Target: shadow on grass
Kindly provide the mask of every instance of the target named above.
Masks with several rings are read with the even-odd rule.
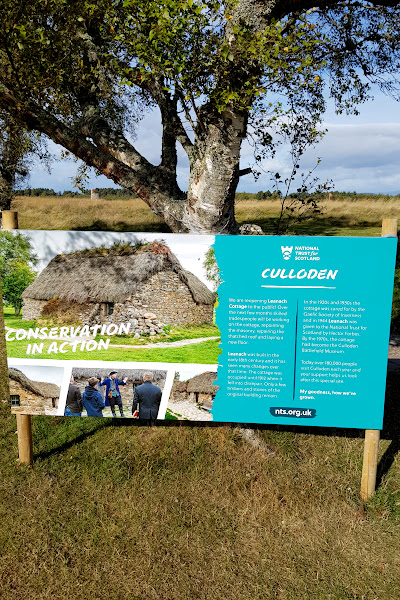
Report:
[[[343,230],[347,229],[352,230],[354,236],[355,232],[369,230],[382,226],[380,222],[360,221],[354,223],[354,217],[345,216],[337,217],[322,216],[324,215],[308,219],[292,227],[287,233],[294,235],[318,235],[335,236],[339,234],[343,235]],[[265,233],[273,235],[276,222],[276,217],[260,218],[255,217],[239,223],[240,225],[245,222],[250,222],[260,226]]]
[[[104,231],[127,232],[140,232],[171,233],[171,229],[163,222],[157,223],[152,222],[148,223],[140,223],[142,224],[133,223],[119,222],[112,225],[102,220],[97,220],[90,225],[86,225],[81,227],[76,227],[71,230],[78,231]]]
[[[155,421],[151,423],[128,418],[107,418],[99,419],[86,417],[78,420],[74,417],[58,417],[49,422],[49,417],[38,417],[44,425],[35,427],[43,439],[53,423],[67,425],[68,431],[64,431],[64,435],[70,433],[70,439],[57,444],[56,439],[54,446],[47,450],[43,450],[35,454],[35,460],[42,460],[64,452],[94,435],[101,430],[108,427],[136,427],[140,428],[157,427],[222,427],[229,426],[233,429],[239,427],[261,431],[278,431],[309,435],[356,439],[364,439],[364,430],[349,428],[341,428],[290,426],[268,424],[226,423],[220,422],[163,420]],[[377,483],[377,488],[394,462],[396,456],[400,449],[400,404],[399,400],[400,380],[400,371],[388,372],[384,423],[380,438],[392,441],[381,458],[378,466]],[[81,430],[82,426],[90,428],[87,432]],[[67,418],[69,423],[64,423]],[[78,427],[79,431],[74,432]]]
[[[62,425],[62,432],[64,439],[67,435],[69,438],[64,441],[53,439],[52,447],[46,450],[42,450],[34,454],[34,460],[44,460],[54,455],[62,453],[74,446],[83,442],[107,427],[112,426],[108,419],[86,419],[82,420],[75,417],[58,417],[54,418],[48,417],[37,417],[34,422],[33,437],[33,442],[35,447],[35,434],[39,436],[43,440],[44,437],[51,438],[52,426],[57,425]],[[82,432],[82,426],[86,429]],[[44,423],[44,427],[39,426]],[[58,431],[55,435],[57,438]],[[89,430],[88,427],[93,426]]]

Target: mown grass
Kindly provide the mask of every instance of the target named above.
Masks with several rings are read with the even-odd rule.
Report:
[[[174,422],[168,427],[115,426],[107,420],[33,417],[36,460],[32,468],[16,464],[15,419],[2,406],[0,447],[1,483],[1,597],[5,600],[28,598],[35,600],[74,598],[78,600],[131,599],[218,600],[234,599],[335,600],[394,600],[400,596],[399,544],[400,462],[396,456],[384,466],[381,485],[374,499],[362,507],[358,497],[362,459],[363,441],[358,432],[347,432],[346,438],[321,429],[289,431],[270,428],[260,432],[271,451],[266,454],[245,442],[235,427],[196,427]],[[391,422],[386,423],[379,452],[388,458],[393,435],[399,434],[399,408],[396,393],[400,385],[400,376],[391,373],[388,402]]]
[[[110,346],[107,350],[102,349],[89,351],[85,349],[81,351],[79,345],[75,352],[71,349],[65,348],[65,353],[48,352],[50,348],[50,344],[55,342],[59,345],[62,341],[52,340],[47,340],[43,341],[42,353],[27,354],[27,347],[29,342],[23,340],[7,342],[7,349],[8,355],[17,358],[40,358],[66,360],[88,360],[123,361],[166,362],[183,362],[207,364],[216,364],[220,353],[219,344],[219,340],[215,340],[207,341],[181,347],[146,349],[146,346],[135,348],[127,348],[121,347],[115,348]]]
[[[225,426],[188,426],[183,422],[171,422],[169,427],[115,426],[108,419],[32,417],[36,461],[31,468],[17,464],[16,423],[7,406],[0,406],[0,545],[0,592],[2,600],[63,600],[70,597],[79,600],[396,600],[400,597],[400,407],[399,403],[400,373],[389,373],[384,428],[380,445],[377,494],[364,506],[359,499],[363,444],[362,432],[348,432],[267,427],[260,432],[271,451],[264,453],[245,442],[236,428]],[[353,202],[352,208],[336,204],[337,210],[308,223],[306,234],[379,235],[381,216],[391,216],[388,205],[375,209],[375,200],[371,207]],[[61,228],[63,222],[70,227],[90,225],[81,215],[81,221],[51,208],[48,218],[38,206],[27,221],[20,206],[20,227]],[[259,218],[266,230],[273,216],[258,200],[254,207],[237,204],[238,220],[254,222]],[[141,226],[128,214],[130,203],[126,202],[126,223],[134,230]],[[152,350],[137,350],[135,357]],[[206,362],[212,362],[209,348]],[[149,231],[148,221],[142,226]]]
[[[220,335],[219,329],[213,325],[202,324],[183,327],[167,328],[167,334],[163,336],[159,335],[138,342],[129,336],[116,336],[110,337],[110,344],[124,345],[133,344],[136,348],[111,347],[106,350],[81,351],[79,345],[75,352],[71,349],[64,353],[48,353],[51,343],[61,344],[62,340],[15,340],[7,342],[7,348],[8,356],[16,358],[44,358],[66,360],[95,360],[118,361],[167,362],[185,362],[207,364],[216,364],[220,353],[219,340],[211,340],[192,345],[172,348],[164,347],[154,349],[146,348],[146,343],[161,342],[165,343],[207,337],[212,337]],[[15,316],[12,308],[6,307],[4,311],[5,325],[9,328],[26,330],[51,324],[43,322],[23,321],[21,316]],[[42,354],[27,354],[28,343],[43,343]],[[105,337],[96,336],[95,340],[106,339]]]

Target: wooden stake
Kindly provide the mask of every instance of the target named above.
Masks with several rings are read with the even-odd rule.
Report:
[[[375,492],[378,461],[378,454],[380,434],[380,430],[365,430],[365,437],[363,463],[360,495],[363,501],[365,501],[372,497]],[[382,237],[397,237],[397,219],[383,219],[382,224]]]
[[[30,464],[33,462],[33,448],[31,422],[31,415],[17,414],[17,425],[19,458],[21,463]],[[2,211],[2,230],[9,230],[18,229],[18,215],[17,211]],[[0,367],[1,368],[0,379],[2,383],[6,381],[7,388],[2,385],[0,389],[8,389],[7,398],[9,402],[9,395],[8,374],[7,361],[2,360]],[[6,352],[5,335],[2,335],[0,353],[1,358]],[[4,318],[1,314],[1,321],[0,330],[4,328]]]
[[[360,494],[363,501],[368,500],[375,493],[378,458],[378,454],[380,435],[380,430],[365,430],[365,437],[363,463],[361,485],[361,490]]]
[[[19,455],[19,459],[21,463],[26,464],[31,464],[33,461],[33,443],[32,436],[31,419],[31,415],[23,414],[16,414],[17,422],[18,444]]]
[[[7,211],[2,211],[1,215],[2,217],[2,229],[5,230],[9,230],[18,229],[18,215],[17,211],[13,211],[9,210]]]

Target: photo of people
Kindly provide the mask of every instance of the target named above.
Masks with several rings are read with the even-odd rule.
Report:
[[[200,366],[195,370],[181,370],[176,372],[168,402],[167,413],[166,418],[171,419],[199,421],[212,421],[212,410],[214,398],[219,388],[216,383],[217,375],[216,371],[206,370]]]
[[[113,369],[95,367],[89,368],[73,367],[64,412],[65,416],[83,416],[131,418],[154,420],[159,417],[162,395],[166,382],[167,371],[144,369]]]

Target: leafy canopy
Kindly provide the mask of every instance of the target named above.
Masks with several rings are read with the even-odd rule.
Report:
[[[28,264],[14,260],[10,267],[10,272],[4,279],[2,289],[4,302],[12,306],[15,310],[15,314],[19,315],[23,304],[22,295],[24,291],[34,280],[36,276],[36,272],[34,272]]]
[[[29,123],[29,116],[22,116],[26,107],[39,107],[102,150],[105,146],[104,137],[97,135],[100,128],[110,133],[128,131],[146,106],[157,105],[171,125],[169,135],[180,141],[191,159],[193,155],[192,141],[204,140],[210,124],[228,111],[246,115],[249,134],[254,137],[257,161],[266,153],[272,153],[282,137],[290,141],[296,158],[321,135],[318,126],[329,95],[333,98],[338,111],[357,112],[357,104],[369,98],[373,84],[397,98],[399,90],[398,79],[400,15],[399,6],[391,0],[379,0],[375,3],[357,0],[345,0],[333,3],[322,1],[313,6],[310,0],[236,0],[223,2],[218,0],[37,0],[27,3],[22,0],[3,0],[0,7],[2,34],[0,38],[0,106],[13,105],[13,110]],[[56,140],[61,137],[55,121],[39,125]],[[120,137],[116,149],[108,143],[107,150],[120,157],[117,151],[130,146]],[[91,164],[100,165],[84,147],[79,156]],[[176,164],[170,159],[170,170],[176,172]],[[39,127],[37,120],[31,119],[31,126]],[[137,154],[130,164],[138,165]]]
[[[4,279],[12,272],[14,263],[24,264],[31,268],[35,267],[39,262],[38,258],[33,249],[30,241],[28,237],[20,233],[13,233],[10,231],[2,231],[0,234],[0,276],[4,286]]]

